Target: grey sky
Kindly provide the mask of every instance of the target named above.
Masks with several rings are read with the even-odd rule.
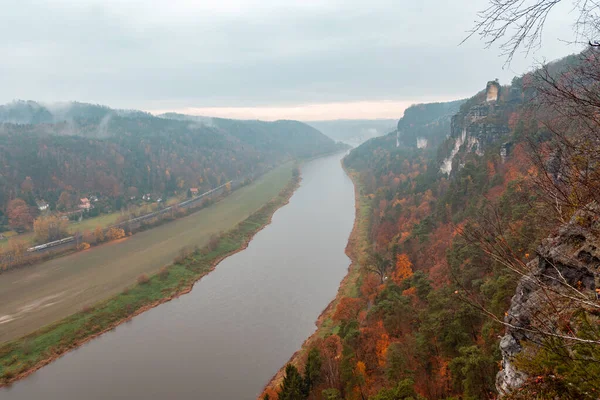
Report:
[[[503,61],[495,49],[489,50],[476,38],[457,46],[472,25],[476,11],[486,6],[486,0],[365,0],[329,1],[299,0],[278,1],[264,0],[173,0],[165,2],[100,0],[7,0],[2,6],[0,17],[0,103],[18,99],[31,99],[49,102],[75,100],[154,111],[171,110],[264,118],[365,117],[398,117],[402,110],[393,111],[413,102],[450,99],[470,95],[484,87],[487,80],[499,77],[505,84],[516,74],[521,74],[539,58],[553,59],[579,50],[560,41],[571,37],[569,7],[556,11],[548,24],[543,50],[526,59],[518,56],[509,69],[502,69]]]

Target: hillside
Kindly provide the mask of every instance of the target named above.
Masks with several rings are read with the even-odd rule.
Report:
[[[333,151],[339,148],[333,141],[308,125],[295,121],[282,121],[272,122],[213,119],[211,125],[189,120],[156,117],[140,111],[115,110],[102,106],[79,103],[46,106],[30,101],[19,101],[0,107],[0,213],[6,212],[9,201],[15,198],[22,198],[33,208],[38,200],[45,200],[54,210],[57,206],[67,210],[76,207],[78,198],[93,195],[103,199],[104,208],[113,210],[122,208],[130,198],[149,192],[156,198],[183,192],[193,186],[201,191],[210,189],[228,180],[251,178],[285,160],[296,157],[309,157]],[[0,226],[8,222],[0,214]],[[58,205],[62,193],[65,201]]]
[[[398,132],[370,140],[353,150],[343,161],[357,185],[360,223],[368,227],[363,243],[353,243],[358,277],[344,284],[336,303],[318,337],[297,367],[310,369],[316,353],[328,370],[321,369],[321,383],[313,389],[314,398],[373,399],[492,399],[501,391],[515,398],[581,398],[600,389],[595,365],[585,362],[597,359],[598,328],[596,285],[598,278],[598,179],[598,156],[589,144],[597,140],[597,96],[586,88],[597,83],[597,54],[590,51],[580,56],[568,57],[514,80],[509,87],[490,80],[485,89],[466,101],[416,106],[408,110],[398,124]],[[429,139],[424,147],[415,143],[419,137]],[[499,364],[504,368],[496,378]]]
[[[236,120],[220,118],[201,117],[172,113],[168,113],[158,116],[167,119],[181,121],[189,121],[218,130],[224,134],[232,136],[255,149],[265,152],[273,152],[288,153],[297,156],[312,156],[321,151],[325,152],[333,150],[332,140],[316,129],[304,123],[290,120],[281,120],[270,122],[255,120]]]
[[[372,247],[364,262],[368,265],[376,254],[390,261],[384,272],[391,280],[368,298],[363,298],[364,304],[373,303],[364,323],[370,330],[381,324],[379,336],[385,332],[390,343],[386,357],[375,354],[367,369],[375,382],[372,390],[410,382],[416,392],[427,398],[442,398],[461,394],[471,398],[486,398],[494,389],[495,366],[499,357],[497,337],[503,328],[493,324],[464,298],[455,293],[468,292],[500,316],[505,311],[516,284],[497,264],[491,263],[477,246],[466,241],[460,233],[463,226],[483,215],[490,200],[500,204],[510,221],[522,224],[533,216],[518,202],[512,181],[525,175],[523,147],[515,145],[504,159],[499,148],[513,136],[508,127],[509,115],[517,110],[521,104],[505,101],[503,97],[488,102],[484,91],[465,102],[422,106],[399,121],[400,131],[412,138],[430,133],[427,147],[416,151],[400,140],[398,147],[390,140],[377,139],[353,151],[346,160],[346,166],[360,173],[359,182],[365,193],[373,197],[371,224]],[[532,252],[540,233],[530,229],[512,237],[526,253]],[[369,350],[357,345],[356,355]],[[454,108],[454,115],[447,112],[447,108]],[[362,336],[359,329],[359,344]]]

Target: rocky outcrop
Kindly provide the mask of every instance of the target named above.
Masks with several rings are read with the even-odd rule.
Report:
[[[488,83],[484,99],[476,96],[467,102],[460,112],[452,117],[451,124],[450,140],[454,141],[453,145],[449,147],[450,153],[441,163],[440,172],[450,174],[460,166],[464,160],[464,154],[473,153],[482,157],[486,148],[497,143],[499,139],[503,138],[510,132],[506,115],[507,105],[500,97],[500,86],[495,80]]]
[[[487,84],[486,91],[486,102],[493,102],[498,100],[499,98],[501,87],[497,79],[493,81],[489,81]]]
[[[600,253],[600,206],[592,205],[583,210],[579,211],[559,230],[558,234],[543,241],[537,251],[537,257],[527,265],[529,273],[520,280],[505,319],[508,325],[505,336],[501,339],[502,367],[496,378],[496,386],[500,394],[506,394],[522,386],[527,379],[527,375],[514,366],[515,357],[524,351],[527,344],[535,346],[550,334],[567,334],[577,332],[577,327],[566,316],[572,315],[575,310],[586,309],[587,305],[597,302],[596,288],[599,287]],[[569,333],[565,332],[565,318]]]

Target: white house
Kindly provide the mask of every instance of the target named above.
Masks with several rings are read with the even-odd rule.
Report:
[[[49,204],[43,200],[36,200],[36,202],[37,206],[40,211],[45,211],[49,209]]]

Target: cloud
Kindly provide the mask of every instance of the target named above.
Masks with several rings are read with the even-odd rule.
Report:
[[[352,104],[363,101],[384,106],[390,102],[413,102],[417,99],[453,98],[478,91],[488,80],[498,77],[505,82],[529,68],[534,59],[517,58],[510,69],[504,69],[497,50],[487,50],[476,38],[459,47],[477,12],[485,6],[487,0],[423,0],[418,2],[406,0],[341,1],[291,0],[222,0],[151,2],[136,0],[85,0],[77,1],[23,0],[4,6],[0,18],[0,51],[4,58],[0,66],[0,103],[19,98],[47,101],[75,100],[107,104],[115,107],[154,110],[179,110],[187,108],[247,110],[249,117],[269,109],[292,111],[305,105]],[[570,31],[565,14],[558,12],[549,24],[544,50],[535,56],[551,59],[576,51],[557,39],[569,39]],[[250,111],[257,106],[263,111]]]

